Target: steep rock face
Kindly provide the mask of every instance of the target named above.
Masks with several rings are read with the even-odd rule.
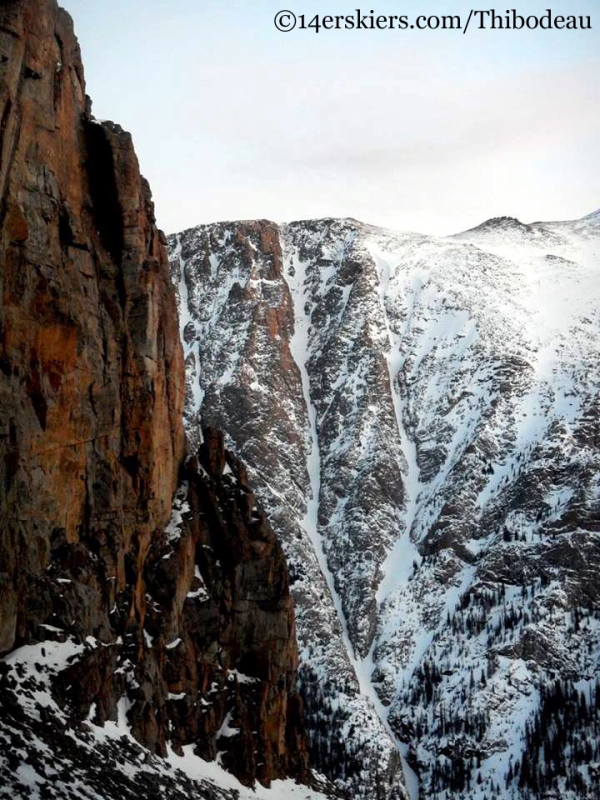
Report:
[[[172,267],[185,326],[189,426],[226,421],[231,444],[245,458],[276,525],[291,563],[311,745],[318,759],[325,749],[322,719],[335,720],[339,705],[346,709],[345,759],[319,765],[358,796],[373,796],[372,785],[399,786],[399,774],[382,774],[366,759],[359,780],[346,770],[361,750],[365,731],[383,743],[390,729],[411,746],[411,762],[418,768],[423,798],[537,796],[546,789],[570,798],[594,796],[593,776],[586,768],[581,742],[594,737],[594,722],[572,725],[562,743],[573,756],[538,781],[539,755],[558,680],[564,697],[574,697],[583,688],[593,706],[598,675],[598,488],[600,468],[598,444],[600,232],[598,213],[574,222],[525,225],[511,218],[492,219],[475,230],[445,239],[382,230],[350,220],[317,220],[278,226],[265,222],[204,225],[171,238]],[[333,645],[323,646],[306,586],[327,588],[322,605],[336,614],[328,633]],[[355,684],[336,681],[338,654],[345,649]],[[266,322],[283,304],[294,322],[273,329]],[[286,453],[280,464],[262,457],[262,443],[269,441]],[[243,298],[246,324],[226,334]],[[281,263],[275,276],[271,267],[277,230]],[[374,708],[382,721],[378,729],[362,721]],[[361,692],[350,709],[346,698],[357,688]],[[262,231],[269,229],[269,250],[262,246]],[[293,355],[292,368],[277,353]],[[315,667],[320,683],[308,680]]]
[[[0,658],[2,709],[0,716],[0,766],[7,789],[19,796],[32,786],[50,796],[65,796],[45,754],[63,746],[73,725],[77,733],[61,763],[61,775],[75,768],[82,787],[106,797],[119,796],[119,758],[135,773],[140,759],[150,765],[139,773],[143,786],[169,786],[167,770],[141,751],[135,740],[155,754],[181,759],[181,767],[193,781],[206,773],[204,760],[216,759],[248,785],[288,777],[309,780],[300,701],[294,687],[298,656],[286,565],[274,534],[249,489],[243,466],[224,451],[221,435],[208,429],[197,458],[186,458],[182,417],[185,385],[175,300],[169,277],[164,235],[156,227],[149,188],[140,174],[130,136],[112,123],[99,123],[91,117],[78,45],[68,15],[51,0],[10,0],[0,5]],[[106,787],[99,778],[97,754],[88,775],[83,768],[92,741],[108,758]],[[189,789],[185,776],[171,785],[172,794]],[[202,784],[198,796],[226,796]],[[120,756],[117,737],[128,738]],[[132,788],[123,777],[123,794]]]
[[[34,634],[53,609],[45,571],[54,552],[65,546],[93,547],[103,563],[103,582],[90,581],[84,591],[96,600],[82,604],[74,595],[70,604],[76,617],[92,605],[103,608],[91,619],[77,620],[89,633],[104,637],[110,629],[107,612],[128,583],[127,558],[137,581],[153,531],[167,520],[185,444],[181,421],[183,384],[175,305],[168,281],[164,249],[155,225],[149,189],[140,175],[130,136],[112,124],[98,125],[86,110],[82,64],[69,17],[49,2],[7,2],[0,7],[1,147],[0,189],[1,229],[0,426],[0,507],[2,511],[0,561],[2,565],[0,651],[7,651]],[[141,624],[145,614],[144,595],[139,586],[132,597],[131,613]]]

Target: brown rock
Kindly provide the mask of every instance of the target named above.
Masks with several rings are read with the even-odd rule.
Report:
[[[222,751],[224,761],[246,783],[288,776],[308,778],[300,701],[295,690],[297,655],[286,565],[274,533],[255,503],[243,467],[225,452],[221,433],[207,429],[199,458],[184,462],[185,444],[182,423],[184,376],[174,297],[169,278],[164,235],[156,228],[149,186],[140,175],[130,136],[115,124],[94,121],[87,101],[79,49],[69,16],[52,0],[4,0],[0,6],[0,655],[51,634],[39,626],[51,622],[53,636],[72,637],[87,644],[85,654],[55,677],[54,694],[75,720],[86,718],[94,705],[96,723],[116,718],[119,699],[126,692],[132,703],[129,720],[133,735],[151,751],[164,755],[169,737],[176,749],[191,743],[207,759]],[[183,519],[167,527],[180,478],[178,497]]]
[[[1,281],[0,356],[3,377],[0,386],[1,427],[9,433],[0,439],[1,508],[0,557],[4,602],[0,609],[0,652],[30,637],[52,604],[40,603],[39,616],[30,614],[32,585],[40,581],[35,592],[47,593],[46,571],[53,545],[60,539],[70,543],[86,540],[99,552],[112,595],[126,587],[125,558],[136,548],[140,560],[154,532],[167,521],[184,445],[181,417],[183,390],[182,357],[164,247],[159,241],[148,186],[140,175],[130,136],[114,125],[95,123],[87,111],[82,65],[70,18],[50,0],[4,3],[0,11],[0,136]],[[131,614],[143,619],[143,598],[139,591],[132,596]],[[107,626],[98,619],[95,634]]]

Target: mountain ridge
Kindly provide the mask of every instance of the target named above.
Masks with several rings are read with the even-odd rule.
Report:
[[[423,796],[444,799],[450,786],[464,797],[512,797],[518,789],[513,772],[507,785],[509,759],[523,758],[524,716],[509,740],[505,730],[528,696],[530,720],[547,683],[556,675],[596,674],[580,643],[572,647],[569,672],[558,636],[572,638],[572,615],[585,618],[591,647],[598,598],[584,561],[597,564],[596,525],[598,351],[598,232],[589,216],[581,221],[526,226],[497,224],[446,237],[396,232],[346,220],[216,223],[169,237],[174,283],[185,288],[188,394],[201,385],[194,408],[187,404],[186,425],[190,432],[200,418],[227,428],[230,446],[243,455],[282,539],[291,568],[301,648],[301,686],[307,705],[312,746],[320,768],[358,796],[373,796],[377,779],[366,764],[356,779],[325,760],[318,718],[335,719],[336,695],[347,709],[346,742],[328,741],[329,750],[345,749],[350,763],[364,747],[362,719],[375,709],[379,717],[367,738],[383,752],[397,751],[396,735],[419,772]],[[465,663],[454,686],[450,672],[431,681],[431,665],[454,659],[459,646]],[[432,713],[431,693],[453,703],[446,731]],[[491,688],[507,697],[504,718],[489,713]],[[460,633],[470,614],[489,638],[489,647],[478,643],[480,635]],[[341,663],[358,677],[358,694],[336,678]],[[548,639],[544,615],[563,607],[565,616]],[[517,665],[531,686],[516,693],[508,677]],[[313,617],[317,603],[332,645],[325,647]],[[387,772],[387,792],[403,789],[401,771]],[[285,457],[266,458],[260,441],[269,439]],[[578,576],[561,596],[570,558]],[[471,687],[469,675],[483,668],[486,685]],[[516,630],[522,644],[512,649],[503,640]],[[309,521],[306,502],[316,491],[318,502]],[[315,680],[329,684],[331,694],[314,692]],[[503,603],[510,609],[495,633]],[[521,667],[517,652],[529,654]]]
[[[521,226],[530,227],[549,225],[564,225],[580,223],[588,220],[595,221],[600,218],[600,208],[581,217],[567,220],[553,220],[549,222],[538,220],[530,222],[522,222],[519,218],[508,215],[502,215],[488,218],[474,226],[457,232],[445,235],[436,235],[421,231],[396,227],[385,226],[367,222],[351,216],[332,216],[299,218],[285,221],[262,217],[253,218],[223,219],[197,225],[189,226],[177,232],[168,232],[167,236],[171,238],[184,235],[200,227],[249,225],[256,223],[274,225],[281,227],[303,224],[307,225],[321,223],[327,224],[336,223],[353,223],[362,228],[398,234],[409,234],[440,239],[445,239],[454,237],[477,230],[496,222],[509,221],[517,223]]]

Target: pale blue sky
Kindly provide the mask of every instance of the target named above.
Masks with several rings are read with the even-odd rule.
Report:
[[[264,217],[283,220],[323,216],[351,216],[380,225],[445,234],[469,227],[492,215],[509,214],[527,220],[579,217],[600,207],[600,3],[596,0],[565,0],[555,13],[591,15],[592,31],[423,31],[277,31],[272,21],[276,12],[286,8],[298,14],[348,14],[361,5],[357,0],[266,0],[222,2],[204,0],[62,0],[74,18],[83,51],[88,88],[97,117],[114,119],[132,132],[143,171],[152,184],[160,226],[170,231],[213,220]],[[469,14],[470,0],[371,0],[361,11],[379,14]],[[545,12],[549,1],[525,0],[515,8],[524,15]]]

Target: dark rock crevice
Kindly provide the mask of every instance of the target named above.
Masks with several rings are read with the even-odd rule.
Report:
[[[92,120],[86,120],[85,129],[88,154],[87,166],[94,219],[103,245],[115,262],[119,265],[124,245],[123,218],[123,211],[120,205],[113,156],[113,151],[104,126]]]

